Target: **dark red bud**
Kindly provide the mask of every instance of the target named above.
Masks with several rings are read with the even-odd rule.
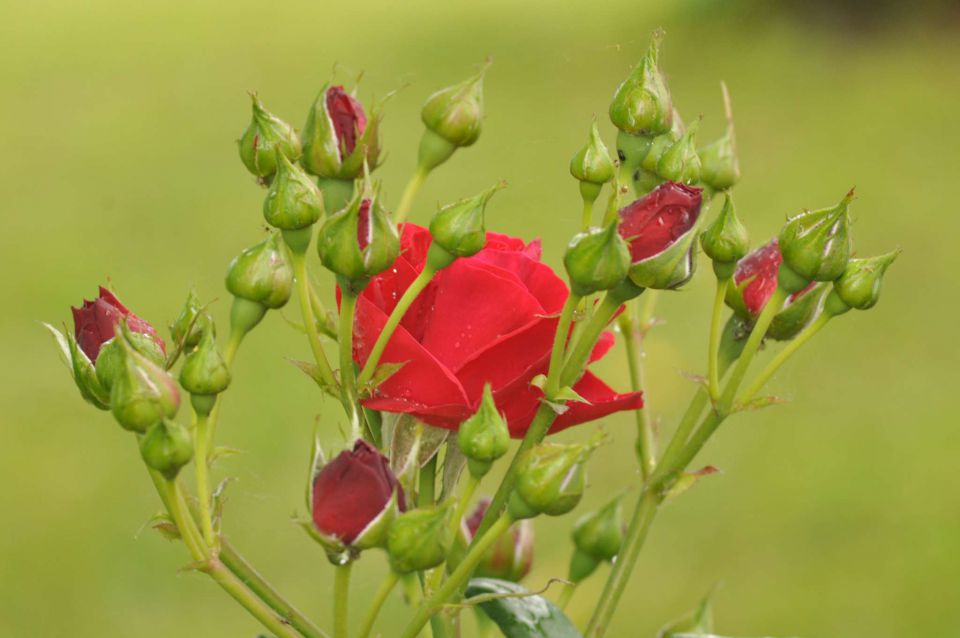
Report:
[[[778,286],[778,273],[782,258],[777,239],[775,239],[751,252],[738,262],[733,277],[733,287],[729,290],[727,298],[728,305],[748,318],[755,319],[760,313]],[[811,284],[790,296],[790,302],[811,289],[815,283]]]
[[[496,578],[517,582],[529,573],[532,567],[534,547],[533,522],[528,519],[513,524],[509,529],[486,553],[477,568],[476,575],[480,577]],[[473,512],[463,522],[466,545],[471,542],[491,501],[489,498],[482,498],[477,504]]]
[[[620,210],[621,221],[619,232],[629,245],[632,263],[638,262],[661,253],[691,230],[699,217],[702,202],[701,189],[674,182],[665,182],[651,192]]]
[[[341,151],[341,158],[352,153],[356,146],[357,139],[361,137],[366,127],[367,119],[362,106],[359,101],[354,98],[345,91],[343,86],[332,86],[327,90],[326,97],[327,109],[330,115]]]
[[[357,228],[357,238],[359,247],[361,251],[365,250],[372,240],[370,218],[371,200],[365,198],[361,203],[358,219]]]
[[[165,344],[156,331],[149,323],[133,313],[122,304],[113,293],[101,286],[99,290],[99,297],[93,301],[84,300],[82,308],[72,308],[75,327],[75,337],[80,348],[91,362],[95,362],[103,344],[114,338],[117,324],[124,318],[130,331],[149,335],[154,339],[161,350],[165,352]]]

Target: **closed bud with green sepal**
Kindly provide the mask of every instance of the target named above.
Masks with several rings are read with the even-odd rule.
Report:
[[[277,152],[277,171],[263,204],[263,214],[267,224],[284,231],[292,231],[308,228],[323,216],[323,202],[321,194],[316,184],[301,168],[294,164],[282,154]]]
[[[143,434],[152,426],[165,418],[171,418],[176,415],[180,404],[180,395],[173,378],[161,367],[137,351],[129,341],[129,329],[121,324],[121,331],[116,338],[121,345],[122,364],[120,369],[113,378],[110,396],[110,405],[112,413],[123,428]]]
[[[230,372],[217,346],[215,336],[209,330],[195,349],[188,353],[179,376],[181,386],[191,394],[191,401],[199,414],[209,414],[215,402],[216,395],[226,390],[230,382]]]
[[[662,179],[685,184],[693,184],[699,180],[701,168],[700,158],[696,151],[695,142],[696,133],[699,127],[699,120],[695,120],[677,140],[664,151],[657,163],[655,174]]]
[[[244,251],[232,261],[228,268],[226,283],[227,290],[236,297],[256,303],[267,309],[274,309],[285,306],[291,295],[294,276],[290,262],[281,244],[279,235],[272,232],[266,240]]]
[[[216,330],[212,318],[204,309],[195,291],[191,290],[179,314],[169,325],[171,337],[174,344],[181,347],[185,350],[191,349],[197,345],[205,332],[209,330]]]
[[[193,456],[193,447],[192,438],[188,430],[176,422],[164,419],[154,424],[140,440],[139,446],[142,458],[147,466],[159,472],[169,480],[175,479],[181,469],[190,462]]]
[[[615,172],[615,167],[608,150],[600,136],[598,124],[595,118],[591,128],[589,140],[571,159],[569,168],[571,175],[579,181],[581,194],[585,200],[592,202],[597,198],[603,185],[613,179]]]
[[[789,293],[805,287],[810,281],[833,281],[844,273],[851,254],[850,225],[848,206],[855,193],[852,189],[837,206],[830,208],[804,212],[788,220],[779,237],[779,245],[783,258],[780,275],[780,283]]]
[[[899,255],[900,249],[875,257],[850,260],[844,272],[834,283],[834,291],[839,299],[848,306],[860,310],[866,310],[872,308],[878,301],[883,278],[886,271]]]
[[[506,422],[498,410],[493,398],[491,386],[487,384],[484,389],[478,410],[459,426],[457,443],[467,460],[468,468],[472,476],[478,479],[486,474],[494,462],[503,456],[509,448],[510,436]]]
[[[627,244],[618,232],[618,225],[615,221],[604,228],[592,228],[576,235],[569,244],[564,255],[564,265],[568,275],[573,293],[583,296],[599,291],[612,289],[626,278],[631,264],[630,252]]]
[[[402,574],[430,569],[443,563],[446,558],[450,545],[448,518],[450,514],[449,508],[445,506],[422,508],[403,513],[393,521],[387,534],[387,550],[391,566],[397,572]]]
[[[509,512],[516,519],[530,518],[539,514],[555,516],[564,514],[574,509],[582,497],[585,484],[586,471],[585,463],[597,445],[596,441],[578,444],[542,443],[527,451],[518,461],[515,490],[510,499]]]
[[[572,534],[575,550],[570,563],[569,576],[570,580],[577,583],[588,577],[601,562],[610,562],[618,555],[624,536],[622,497],[618,496],[599,510],[587,514],[578,519],[574,525]]]
[[[612,122],[621,131],[638,136],[654,136],[668,132],[672,124],[673,110],[671,96],[664,77],[658,66],[659,51],[663,33],[658,31],[653,34],[648,51],[630,74],[617,89],[609,108],[609,115]]]
[[[451,259],[459,257],[470,257],[482,250],[486,243],[486,237],[484,213],[487,203],[497,191],[506,185],[501,183],[477,195],[446,205],[437,212],[431,221],[429,228],[432,239],[431,249],[435,246],[442,249],[449,254]]]
[[[252,104],[252,121],[238,142],[240,157],[247,169],[254,175],[261,179],[270,178],[276,171],[276,153],[279,152],[294,162],[301,156],[301,145],[299,137],[293,127],[266,110],[256,94],[251,94]]]
[[[457,148],[469,146],[476,142],[480,135],[484,113],[483,82],[486,71],[489,66],[488,61],[477,74],[460,83],[440,90],[430,95],[421,109],[421,118],[427,129],[421,141],[419,152],[419,164],[423,169],[430,170],[446,161]]]
[[[707,255],[714,263],[714,269],[719,279],[726,279],[732,276],[737,262],[745,256],[749,248],[749,236],[746,228],[737,217],[731,196],[727,194],[724,201],[724,205],[720,213],[714,221],[702,234],[700,239],[702,248]]]

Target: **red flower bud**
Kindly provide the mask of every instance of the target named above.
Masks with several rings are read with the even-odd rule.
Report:
[[[390,468],[388,459],[366,441],[357,440],[352,450],[345,450],[320,470],[313,479],[312,496],[312,518],[318,532],[333,541],[349,545],[357,543],[368,545],[377,544],[364,537],[364,532],[373,527],[394,506],[393,493],[397,492],[397,504],[402,512],[405,508],[404,495],[396,477]]]
[[[95,362],[103,344],[115,337],[117,323],[124,318],[130,331],[149,335],[165,353],[165,344],[150,324],[133,313],[122,304],[113,293],[101,286],[99,290],[99,297],[93,301],[84,300],[81,308],[72,308],[75,327],[75,337],[80,348],[91,362]]]
[[[534,555],[534,536],[532,520],[526,519],[511,525],[508,532],[502,535],[484,555],[476,570],[476,576],[481,577],[495,578],[517,582],[526,576],[531,569]],[[461,522],[461,530],[465,547],[472,541],[491,502],[490,498],[483,498],[477,504],[473,512]]]
[[[338,143],[338,149],[343,149],[346,153],[341,153],[341,157],[352,153],[356,147],[357,139],[362,136],[367,124],[367,119],[361,103],[345,91],[343,86],[332,86],[326,90],[326,100],[327,108],[331,118]]]
[[[756,319],[778,286],[778,273],[782,258],[777,239],[775,239],[751,252],[738,262],[733,277],[733,286],[729,288],[726,299],[727,303],[732,309],[745,318]],[[789,303],[794,301],[813,287],[813,282],[800,291],[790,296]]]

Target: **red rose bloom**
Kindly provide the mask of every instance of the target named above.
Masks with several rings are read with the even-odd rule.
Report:
[[[728,301],[733,308],[753,319],[758,316],[778,286],[778,273],[782,258],[777,239],[773,240],[751,252],[738,262],[733,277],[734,286]],[[816,285],[812,283],[802,290],[792,295],[789,300],[790,303]]]
[[[476,570],[476,576],[494,578],[517,582],[523,579],[531,570],[534,556],[534,532],[532,519],[525,519],[512,524],[507,532],[499,538],[485,554]],[[478,502],[473,512],[461,522],[461,531],[466,546],[472,541],[491,502],[491,498],[482,498]]]
[[[362,104],[343,90],[343,86],[331,86],[326,93],[326,103],[338,142],[338,148],[341,153],[341,158],[352,153],[356,146],[357,139],[361,137],[366,127],[367,121]]]
[[[150,324],[133,313],[122,304],[113,293],[101,286],[99,290],[99,297],[93,301],[84,300],[82,308],[71,308],[75,325],[75,336],[80,349],[88,357],[91,362],[95,362],[102,345],[114,337],[117,323],[125,317],[128,328],[134,332],[150,335],[156,342],[161,350],[165,352],[165,344]]]
[[[394,490],[398,491],[398,504],[401,512],[405,509],[404,495],[386,457],[364,440],[357,440],[352,450],[345,450],[323,467],[313,480],[312,497],[312,518],[318,531],[349,545],[389,506]]]
[[[529,384],[536,375],[546,373],[559,313],[569,293],[566,285],[540,258],[539,241],[527,245],[520,239],[488,232],[486,247],[473,257],[460,259],[439,272],[412,305],[386,347],[380,363],[405,363],[397,372],[385,380],[363,404],[374,410],[411,414],[432,425],[454,430],[478,408],[485,382],[491,384],[497,408],[505,415],[512,437],[523,437],[539,405],[543,392]],[[362,365],[401,295],[423,268],[431,238],[427,229],[406,223],[401,236],[401,255],[390,269],[373,278],[358,300],[355,324],[354,359]],[[569,402],[569,409],[555,420],[553,432],[616,412],[643,407],[640,393],[618,394],[588,371],[573,388],[588,402]],[[613,344],[613,334],[606,333],[592,354],[592,361],[602,357]]]
[[[621,235],[629,245],[632,261],[636,263],[661,253],[692,229],[699,217],[702,199],[701,195],[702,189],[667,181],[654,190],[620,210],[621,223],[619,229]]]

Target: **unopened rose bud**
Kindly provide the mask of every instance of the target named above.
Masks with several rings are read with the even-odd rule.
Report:
[[[191,436],[188,430],[178,423],[167,420],[161,420],[152,426],[141,439],[139,445],[142,458],[148,467],[158,471],[169,480],[175,479],[181,469],[190,462],[193,456],[193,445]]]
[[[534,554],[534,535],[533,520],[521,520],[512,524],[505,533],[501,535],[485,553],[478,564],[475,573],[476,577],[494,578],[515,582],[522,580],[531,570]],[[472,541],[491,502],[490,498],[483,498],[477,504],[473,512],[461,522],[461,533],[458,544],[460,550],[464,552]]]
[[[810,286],[790,295],[782,308],[773,319],[767,331],[766,336],[779,341],[789,341],[799,334],[820,312],[823,298],[828,289],[828,285],[824,283],[812,283]]]
[[[724,205],[719,215],[701,236],[700,241],[705,253],[714,263],[714,269],[718,277],[725,280],[733,274],[736,263],[746,255],[749,248],[749,238],[747,230],[737,217],[732,199],[728,194],[725,198]]]
[[[518,463],[515,491],[510,500],[509,511],[515,519],[530,518],[541,513],[556,516],[569,512],[579,503],[584,490],[586,470],[584,464],[596,446],[594,443],[574,444],[541,443],[525,453]]]
[[[342,86],[327,86],[319,93],[310,111],[302,133],[304,148],[302,164],[309,173],[325,178],[351,180],[361,176],[365,161],[372,170],[378,165],[380,149],[379,134],[380,115],[374,111],[368,120],[361,103],[352,95],[346,92]]]
[[[468,468],[472,476],[478,479],[484,476],[489,470],[494,462],[507,452],[510,440],[508,425],[498,410],[493,398],[491,386],[487,384],[484,389],[478,410],[459,426],[457,442],[468,463]]]
[[[695,229],[701,213],[701,189],[672,182],[667,182],[621,210],[619,232],[628,244],[632,263],[628,276],[635,285],[643,288],[670,289],[678,287],[692,277],[695,265],[693,251],[696,234]]]
[[[700,178],[703,183],[716,191],[726,191],[736,184],[740,178],[740,168],[735,149],[735,143],[732,123],[729,123],[725,133],[721,138],[703,148],[699,151],[700,163]]]
[[[790,293],[804,287],[809,281],[833,281],[843,274],[851,253],[848,206],[854,194],[852,189],[836,207],[802,213],[788,220],[779,237],[779,246],[787,272],[781,272],[781,283]]]
[[[388,459],[366,441],[357,440],[352,450],[345,450],[319,470],[313,479],[311,492],[312,518],[315,530],[333,548],[351,547],[355,549],[365,549],[381,545],[385,541],[387,529],[397,512],[406,509],[403,491],[390,467]]]
[[[323,201],[319,189],[310,177],[301,169],[281,154],[277,156],[277,171],[263,204],[263,215],[268,224],[283,231],[295,231],[308,228],[323,216]]]
[[[482,193],[445,206],[434,215],[429,227],[432,240],[431,249],[435,246],[442,249],[449,255],[450,261],[457,257],[470,257],[482,250],[486,243],[486,236],[484,214],[487,203],[497,191],[504,187],[501,183]]]
[[[395,572],[403,574],[430,569],[443,563],[446,558],[450,545],[448,518],[450,514],[449,507],[428,507],[405,512],[393,521],[387,534],[387,550],[391,566]]]
[[[291,295],[294,277],[291,265],[277,233],[271,233],[266,240],[245,250],[229,264],[226,279],[226,288],[236,299],[233,307],[231,320],[235,327],[240,327],[245,333],[260,321],[267,310],[279,308],[286,304]]]
[[[185,303],[179,314],[169,325],[172,340],[174,344],[178,344],[184,349],[191,349],[199,343],[205,331],[210,330],[215,330],[215,326],[211,317],[204,309],[194,290],[191,290]]]
[[[630,268],[631,260],[629,248],[618,232],[617,222],[613,222],[605,228],[592,228],[576,235],[569,244],[564,255],[564,263],[573,293],[582,296],[613,288],[625,279]]]
[[[711,598],[709,594],[695,610],[690,611],[682,617],[667,624],[658,631],[656,638],[679,638],[683,636],[702,636],[713,635],[714,628]]]
[[[300,141],[293,127],[266,110],[261,102],[255,94],[251,94],[252,102],[252,121],[238,142],[240,157],[247,169],[254,175],[260,178],[269,178],[276,170],[276,152],[278,151],[294,162],[301,156],[301,146]]]
[[[587,514],[578,519],[574,525],[572,536],[576,550],[571,560],[569,579],[577,584],[589,576],[602,561],[610,562],[618,555],[624,536],[624,526],[621,497],[617,497],[601,509]]]
[[[419,152],[419,164],[423,169],[430,170],[446,161],[457,148],[470,146],[478,140],[481,131],[484,112],[483,107],[483,78],[490,63],[486,63],[480,72],[463,82],[440,90],[429,96],[421,110],[421,118],[427,129],[421,141]]]
[[[653,34],[647,53],[630,74],[617,89],[609,109],[610,119],[619,130],[635,135],[654,136],[670,131],[673,112],[671,96],[664,77],[658,66],[659,51],[663,33],[659,31]]]
[[[209,414],[215,402],[216,395],[226,390],[230,382],[230,373],[217,346],[215,336],[209,330],[195,349],[188,353],[180,372],[179,378],[181,386],[191,394],[191,401],[199,414]]]
[[[111,411],[116,419],[125,429],[142,433],[165,418],[171,418],[175,416],[180,404],[180,395],[173,378],[162,368],[134,349],[127,336],[129,330],[121,327],[121,332],[117,337],[121,344],[123,357],[122,368],[113,378],[110,399]]]
[[[113,381],[124,369],[123,339],[115,337],[103,344],[95,364],[97,378],[105,390],[109,393],[112,388]],[[136,351],[158,366],[163,366],[165,359],[165,354],[159,347],[153,337],[145,334],[130,331],[125,341]]]
[[[93,301],[85,300],[80,308],[72,308],[75,330],[75,338],[80,348],[90,361],[95,363],[101,348],[106,342],[114,338],[118,324],[123,320],[131,332],[147,335],[154,341],[162,356],[165,352],[165,345],[153,326],[127,309],[112,292],[101,286],[99,290],[99,297]]]
[[[695,138],[699,125],[699,120],[695,120],[687,129],[680,138],[664,151],[657,164],[656,174],[662,179],[685,184],[693,184],[699,180],[701,167],[700,158],[696,151]]]
[[[880,290],[885,272],[896,259],[900,253],[899,249],[886,254],[868,258],[850,259],[844,272],[834,283],[833,291],[838,299],[848,307],[860,310],[866,310],[872,308],[879,300]]]
[[[611,159],[607,148],[601,139],[597,121],[595,119],[591,128],[589,141],[572,158],[570,164],[570,174],[580,182],[581,195],[586,201],[593,202],[598,196],[603,185],[613,179],[615,172],[615,167]]]
[[[389,268],[399,255],[400,242],[396,228],[380,204],[379,194],[366,187],[361,192],[357,193],[347,207],[328,217],[319,232],[317,246],[321,261],[326,268],[336,274],[341,285],[349,286],[353,292],[360,292],[369,282],[370,278]]]

